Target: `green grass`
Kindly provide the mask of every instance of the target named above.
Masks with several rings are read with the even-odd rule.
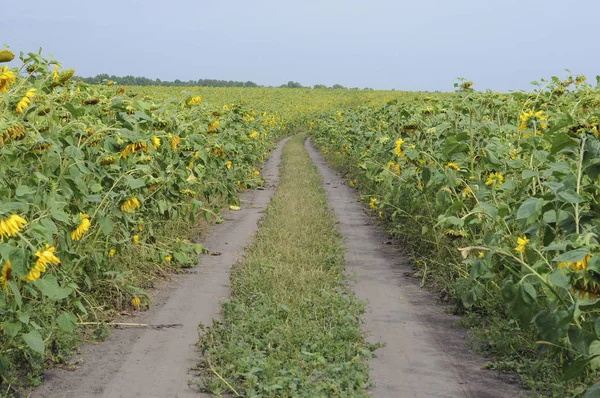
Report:
[[[369,384],[369,368],[365,361],[372,356],[373,347],[367,344],[360,329],[360,317],[365,307],[351,292],[344,278],[344,251],[341,237],[335,228],[336,219],[327,206],[326,196],[319,173],[311,162],[303,146],[304,136],[295,136],[285,146],[278,190],[267,209],[265,218],[245,256],[236,266],[232,275],[232,298],[223,305],[223,320],[204,330],[200,342],[203,355],[200,366],[205,376],[198,382],[202,389],[216,394],[225,393],[238,395],[275,397],[298,396],[312,397],[329,396],[365,396],[364,390]]]

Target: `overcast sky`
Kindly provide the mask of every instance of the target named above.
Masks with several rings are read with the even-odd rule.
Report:
[[[497,90],[528,89],[532,80],[566,75],[565,68],[586,75],[591,83],[600,72],[600,44],[598,37],[599,0],[303,0],[244,0],[144,0],[29,0],[12,2],[3,8],[0,26],[0,46],[7,43],[16,53],[36,51],[42,46],[44,54],[51,54],[66,67],[74,67],[79,76],[92,76],[101,73],[143,76],[165,80],[183,80],[207,78],[251,81],[266,85],[279,85],[291,80],[307,85],[319,84],[409,90],[452,90],[457,77],[464,77],[474,81],[476,89],[491,88]]]

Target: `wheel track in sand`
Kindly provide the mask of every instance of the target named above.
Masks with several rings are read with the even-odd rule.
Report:
[[[419,287],[416,280],[407,276],[412,270],[396,247],[385,243],[390,240],[365,212],[365,207],[359,202],[356,191],[348,186],[336,171],[329,167],[315,147],[307,139],[305,146],[313,162],[321,173],[328,196],[329,204],[339,222],[339,232],[345,237],[347,271],[357,276],[353,284],[356,295],[369,304],[364,318],[366,330],[372,343],[382,342],[386,345],[375,352],[376,358],[370,361],[375,386],[370,390],[374,396],[406,398],[421,397],[471,397],[475,398],[498,397],[519,397],[520,387],[506,381],[512,377],[480,368],[486,363],[485,359],[472,353],[466,345],[466,330],[453,325],[459,318],[445,313],[445,308],[437,303],[433,294]]]
[[[169,328],[115,329],[107,341],[99,344],[87,344],[82,347],[83,362],[76,371],[53,369],[46,372],[43,385],[33,391],[31,398],[126,398],[141,397],[145,398],[198,397],[204,396],[188,385],[188,381],[194,376],[188,372],[198,363],[198,355],[195,345],[198,340],[198,323],[209,325],[220,315],[220,301],[229,298],[229,277],[232,266],[242,254],[258,227],[258,223],[277,185],[282,151],[287,138],[278,144],[263,168],[263,176],[268,181],[264,189],[250,191],[241,196],[242,211],[223,213],[226,221],[222,224],[212,226],[203,244],[212,251],[222,253],[218,256],[205,255],[191,273],[175,276],[176,281],[168,284],[153,298],[155,305],[134,321],[154,325],[182,325]]]

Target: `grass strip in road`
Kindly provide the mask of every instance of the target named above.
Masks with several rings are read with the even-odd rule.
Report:
[[[266,216],[244,258],[236,266],[232,274],[232,298],[223,304],[223,320],[204,330],[199,344],[203,355],[200,366],[205,376],[198,381],[202,390],[218,394],[223,393],[247,396],[269,396],[273,397],[298,396],[314,397],[325,396],[363,396],[370,381],[366,359],[370,358],[374,347],[366,343],[360,328],[360,318],[365,306],[352,293],[344,278],[344,251],[341,237],[335,227],[336,219],[329,209],[321,178],[303,146],[304,136],[295,136],[284,147],[279,187],[266,212]]]

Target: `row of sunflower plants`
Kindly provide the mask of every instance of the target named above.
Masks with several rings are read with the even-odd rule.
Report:
[[[365,106],[323,115],[311,123],[312,137],[325,155],[349,173],[351,185],[360,189],[371,209],[415,250],[421,278],[447,290],[463,311],[511,319],[511,333],[538,346],[535,357],[552,359],[562,374],[561,389],[582,392],[590,381],[597,377],[600,366],[600,184],[600,86],[589,85],[582,75],[537,81],[532,91],[506,94],[474,91],[468,81],[458,81],[456,93],[409,95],[381,106]],[[587,394],[595,397],[598,387],[592,387]]]
[[[274,142],[285,128],[284,122],[276,126],[272,115],[241,105],[216,106],[204,101],[201,96],[185,93],[156,101],[147,93],[128,94],[128,89],[111,84],[89,85],[76,81],[73,69],[63,69],[60,63],[45,58],[39,53],[21,54],[18,59],[8,48],[0,51],[0,274],[0,374],[7,385],[13,383],[15,375],[38,377],[46,362],[58,359],[65,343],[74,338],[81,325],[103,323],[112,309],[133,308],[150,305],[142,283],[151,275],[139,276],[144,261],[144,273],[192,266],[203,247],[180,236],[165,233],[164,226],[181,219],[188,223],[199,216],[217,220],[220,205],[237,205],[239,191],[261,185],[262,179],[256,167],[267,157]],[[127,266],[119,257],[138,259]]]

